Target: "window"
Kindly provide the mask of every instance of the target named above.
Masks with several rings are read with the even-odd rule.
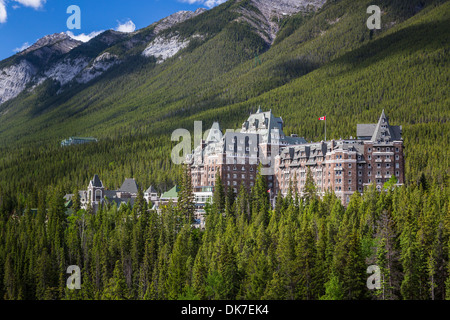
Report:
[[[368,148],[368,151],[369,153],[373,151],[372,150],[371,148]]]
[[[400,168],[399,167],[399,163],[396,163],[395,166],[396,169]]]
[[[348,168],[352,168],[352,164],[350,164],[352,163],[348,164]]]
[[[396,155],[395,158],[397,160],[399,160],[399,155]]]
[[[377,165],[377,168],[381,168],[381,164],[379,162]]]
[[[397,152],[399,152],[399,148],[398,147],[394,150]]]
[[[368,155],[368,160],[371,160],[372,159],[371,156],[372,155]]]
[[[387,152],[390,152],[390,148],[388,146],[386,149]]]

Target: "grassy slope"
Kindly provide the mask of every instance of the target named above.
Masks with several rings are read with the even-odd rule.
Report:
[[[405,125],[404,136],[409,147],[407,167],[417,175],[421,170],[438,176],[440,168],[448,168],[448,147],[448,51],[448,2],[439,8],[427,7],[414,17],[404,22],[412,9],[399,7],[395,1],[384,7],[383,23],[397,22],[391,29],[371,35],[365,27],[365,8],[369,2],[341,2],[329,5],[311,19],[304,19],[293,33],[261,55],[262,66],[254,67],[254,52],[263,50],[263,44],[249,32],[241,27],[228,23],[204,42],[191,47],[182,54],[161,65],[135,57],[88,87],[76,88],[60,96],[49,95],[48,90],[41,90],[43,94],[25,95],[0,109],[14,105],[0,126],[0,135],[4,142],[14,140],[24,147],[0,159],[0,175],[14,178],[13,185],[21,185],[21,177],[16,177],[16,160],[21,157],[24,177],[34,175],[39,182],[82,185],[93,172],[101,173],[107,185],[118,185],[124,176],[134,176],[145,185],[156,182],[170,184],[169,180],[152,170],[170,168],[170,132],[177,127],[192,129],[192,120],[205,120],[205,126],[218,119],[224,128],[239,126],[249,111],[259,104],[286,119],[287,132],[296,132],[312,140],[320,139],[323,129],[316,116],[328,114],[329,137],[339,138],[355,134],[356,122],[375,122],[384,107],[393,123]],[[96,147],[89,146],[78,148],[78,156],[74,157],[71,150],[57,150],[56,143],[62,138],[76,134],[97,136],[106,139]],[[205,22],[197,18],[184,25],[187,34]],[[228,9],[227,4],[210,13],[216,19]],[[38,152],[33,145],[37,143],[43,147]],[[49,166],[44,172],[37,169]]]

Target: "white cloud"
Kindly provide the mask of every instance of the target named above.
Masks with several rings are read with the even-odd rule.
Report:
[[[47,0],[12,0],[15,2],[22,4],[22,5],[27,7],[31,7],[35,9],[40,9],[45,4]],[[4,23],[8,20],[7,19],[6,0],[0,0],[0,23]],[[18,5],[12,5],[13,10],[14,9],[18,9]]]
[[[129,32],[134,32],[136,28],[136,25],[130,20],[122,24],[120,24],[120,21],[116,29],[115,30],[120,32],[131,33]]]
[[[228,0],[178,0],[178,1],[191,4],[204,4],[206,7],[211,8],[221,4],[227,1]]]
[[[21,52],[26,49],[30,47],[31,45],[27,42],[25,42],[22,46],[17,48],[12,51],[17,53],[20,52]]]
[[[34,8],[35,9],[41,8],[46,2],[46,0],[14,0],[14,1],[19,3],[25,6]]]
[[[7,13],[5,5],[4,0],[0,0],[0,23],[5,23],[7,19]]]
[[[66,32],[67,35],[76,40],[84,42],[87,42],[101,33],[104,32],[103,30],[101,31],[94,31],[90,33],[87,35],[83,33],[78,35],[74,35],[73,32],[69,31]]]

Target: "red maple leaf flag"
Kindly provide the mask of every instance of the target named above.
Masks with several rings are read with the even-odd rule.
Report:
[[[324,117],[320,117],[319,120],[321,121],[325,121],[326,120],[326,116],[322,116]]]

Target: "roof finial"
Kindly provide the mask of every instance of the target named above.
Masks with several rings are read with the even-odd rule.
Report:
[[[257,113],[262,113],[261,107],[259,104],[259,109],[258,107]]]

